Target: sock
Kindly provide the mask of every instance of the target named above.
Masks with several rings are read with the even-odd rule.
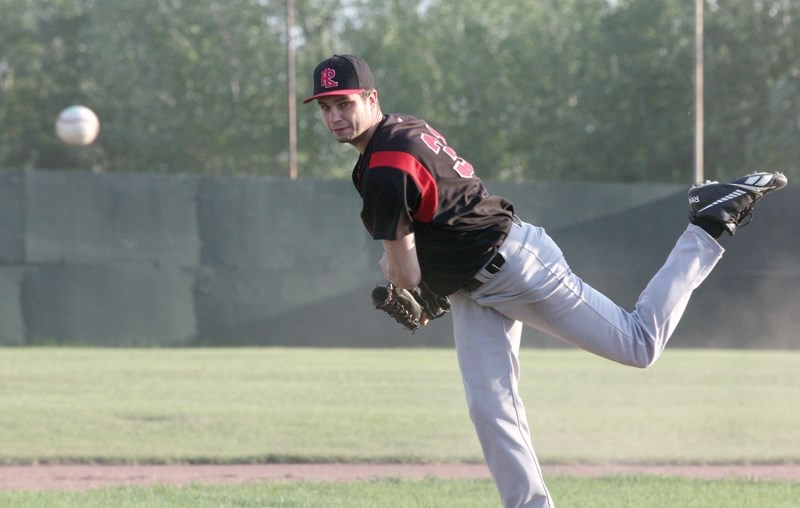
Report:
[[[725,230],[725,227],[719,222],[703,218],[695,218],[691,220],[691,223],[701,228],[714,238],[719,239],[722,234]]]

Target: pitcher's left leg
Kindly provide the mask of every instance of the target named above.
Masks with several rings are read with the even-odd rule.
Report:
[[[481,306],[466,296],[456,293],[450,297],[451,301],[456,349],[470,414],[488,466],[505,508],[553,508],[553,503],[545,486],[539,464],[532,445],[525,409],[518,392],[520,339],[522,324],[506,317],[490,308]]]

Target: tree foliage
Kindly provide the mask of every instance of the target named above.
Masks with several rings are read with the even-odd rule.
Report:
[[[486,0],[295,0],[295,25],[292,35],[297,61],[298,100],[311,92],[311,72],[318,61],[334,53],[358,53],[373,66],[383,110],[413,114],[429,121],[487,178],[536,181],[688,181],[692,175],[694,111],[693,93],[694,15],[692,2],[676,0],[524,0],[502,4]],[[90,168],[109,171],[158,171],[287,176],[288,145],[286,40],[286,5],[278,0],[135,0],[0,0],[0,168]],[[781,170],[800,177],[800,29],[800,0],[707,0],[705,21],[706,175],[725,179],[751,169]],[[350,147],[337,145],[321,124],[314,105],[298,106],[298,163],[300,176],[347,177],[356,155]],[[80,102],[97,111],[102,125],[99,141],[87,148],[67,147],[53,136],[53,122],[61,108]]]

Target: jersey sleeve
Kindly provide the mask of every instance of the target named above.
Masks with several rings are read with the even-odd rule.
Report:
[[[361,217],[368,231],[375,240],[394,240],[406,236],[414,231],[412,216],[419,200],[419,191],[413,181],[409,181],[407,174],[395,168],[387,167],[376,167],[370,169],[364,184],[363,198],[363,206]]]

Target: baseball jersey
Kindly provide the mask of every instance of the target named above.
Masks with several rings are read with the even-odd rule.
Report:
[[[413,232],[423,281],[434,291],[441,295],[449,295],[464,286],[492,257],[512,225],[513,205],[504,198],[489,194],[470,163],[458,156],[441,135],[423,121],[406,115],[391,114],[385,116],[353,169],[353,181],[363,201],[361,218],[371,236],[377,240],[395,240]]]

